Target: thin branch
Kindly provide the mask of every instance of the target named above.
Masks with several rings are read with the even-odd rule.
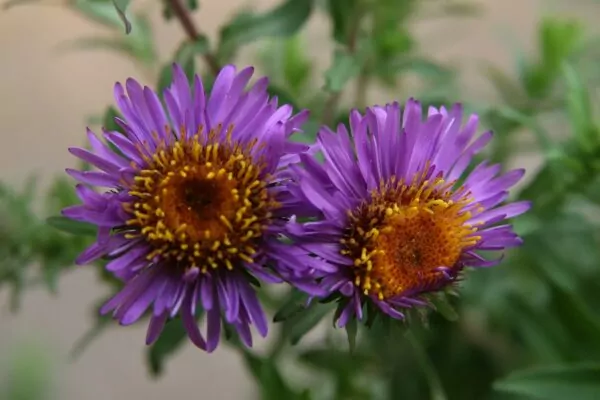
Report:
[[[183,29],[190,40],[195,41],[199,40],[202,36],[200,32],[197,28],[192,19],[188,9],[181,0],[167,0],[174,14],[180,23]],[[205,62],[211,71],[215,76],[220,72],[221,68],[215,55],[211,52],[206,52],[203,56]]]

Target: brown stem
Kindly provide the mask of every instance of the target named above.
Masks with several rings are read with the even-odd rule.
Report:
[[[188,9],[181,0],[167,0],[174,14],[179,21],[186,34],[190,40],[195,41],[199,40],[202,36],[193,21],[191,17]],[[211,52],[206,52],[203,56],[204,60],[211,71],[215,76],[219,73],[221,68],[215,55]]]

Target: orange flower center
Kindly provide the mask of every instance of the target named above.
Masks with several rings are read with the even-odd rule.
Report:
[[[170,145],[161,144],[152,157],[145,160],[147,164],[143,169],[139,168],[134,184],[129,189],[129,194],[136,198],[133,202],[125,204],[125,209],[133,215],[127,223],[128,228],[133,230],[129,237],[143,236],[153,249],[147,256],[149,261],[156,258],[169,259],[188,268],[198,267],[202,272],[222,267],[231,270],[241,261],[252,262],[256,252],[255,248],[271,218],[272,210],[279,206],[267,189],[268,183],[263,175],[263,165],[254,161],[249,153],[257,142],[243,145],[231,141],[231,128],[224,139],[218,140],[220,128],[210,132],[206,141],[202,140],[201,132],[188,138],[182,132],[181,139]]]
[[[446,183],[441,177],[430,181],[415,178],[415,183],[409,184],[393,179],[372,194],[370,200],[349,213],[349,226],[343,239],[341,253],[353,259],[354,284],[362,290],[365,295],[374,296],[381,300],[392,298],[422,288],[437,287],[447,279],[439,267],[454,268],[465,248],[475,245],[481,238],[474,233],[478,230],[467,223],[472,214],[463,209],[473,201],[462,187],[453,191],[454,182]]]

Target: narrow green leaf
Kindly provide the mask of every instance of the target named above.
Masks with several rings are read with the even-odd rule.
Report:
[[[159,80],[157,84],[157,93],[161,94],[169,87],[173,79],[172,74],[172,67],[173,69],[172,63],[166,63],[161,69],[159,75]]]
[[[520,105],[526,97],[522,87],[510,76],[507,74],[500,68],[490,62],[486,62],[481,66],[483,72],[490,81],[501,98],[506,104],[513,105]]]
[[[424,79],[432,79],[438,81],[446,81],[452,79],[454,72],[452,69],[442,64],[432,61],[428,59],[416,56],[410,56],[402,55],[382,62],[380,65],[376,65],[377,70],[384,73],[394,75],[405,73],[413,73]]]
[[[325,89],[331,92],[340,92],[348,82],[350,80],[355,77],[360,73],[361,67],[356,54],[351,54],[343,50],[336,51],[332,65],[325,73]]]
[[[126,15],[126,10],[129,4],[130,0],[113,0],[113,4],[118,15],[125,27],[125,33],[128,34],[130,33],[132,28],[131,24]]]
[[[286,320],[294,316],[305,308],[307,298],[307,294],[293,288],[287,300],[275,314],[273,318],[273,322],[281,322]]]
[[[54,398],[54,382],[52,382],[52,366],[46,350],[34,341],[22,344],[7,355],[6,354],[8,370],[2,375],[7,375],[7,379],[2,383],[6,382],[6,386],[0,388],[0,397],[4,400],[44,400],[50,398]]]
[[[347,336],[349,348],[350,353],[354,353],[354,351],[356,347],[356,338],[358,330],[358,324],[356,319],[352,318],[346,325],[345,328]]]
[[[114,106],[109,106],[105,112],[102,121],[102,127],[108,131],[114,131],[121,132],[121,127],[116,123],[115,118],[121,118],[120,114]]]
[[[593,110],[591,105],[590,96],[587,88],[574,68],[568,64],[563,64],[563,74],[567,89],[566,97],[568,117],[577,141],[579,142],[581,149],[585,152],[593,151],[597,146],[600,139],[600,134],[595,127],[593,119]]]
[[[520,125],[527,128],[533,132],[542,151],[548,156],[553,151],[555,147],[547,131],[542,125],[538,123],[536,119],[517,110],[509,107],[498,107],[497,109],[498,115],[505,118],[510,121],[514,121]]]
[[[514,372],[504,379],[496,382],[494,386],[495,390],[524,396],[532,399],[547,400],[562,400],[566,399],[589,400],[596,400],[600,391],[600,363],[580,363],[574,364],[536,367]]]
[[[299,35],[296,35],[283,42],[283,77],[286,83],[292,92],[296,94],[300,94],[309,79],[312,66],[308,58],[304,52],[306,47],[303,43]]]
[[[454,307],[450,304],[449,300],[445,294],[436,295],[432,296],[429,300],[434,306],[437,312],[438,312],[445,318],[450,321],[456,321],[459,317],[457,312]]]
[[[132,24],[137,28],[129,35],[124,38],[130,45],[132,47],[135,58],[146,65],[150,66],[154,66],[156,62],[157,56],[153,35],[153,26],[147,16],[143,15],[135,15],[131,17]]]
[[[352,24],[352,18],[354,18],[355,10],[359,2],[358,0],[327,0],[327,9],[331,21],[333,37],[338,43],[347,43],[351,24]]]
[[[115,28],[120,28],[122,24],[120,17],[115,11],[115,7],[112,3],[106,2],[83,0],[75,0],[70,2],[70,6],[88,18],[108,27]]]
[[[299,354],[298,359],[300,361],[313,369],[320,371],[327,371],[336,374],[352,374],[358,372],[373,361],[367,353],[359,353],[355,352],[351,354],[343,350],[337,350],[330,347],[322,348],[311,348]]]
[[[411,331],[407,331],[406,337],[411,345],[416,358],[427,379],[432,400],[447,400],[447,396],[438,372],[435,367],[435,366],[427,353],[420,339]]]
[[[271,97],[277,96],[279,104],[289,104],[294,108],[295,112],[300,112],[301,108],[291,94],[283,88],[274,84],[269,84],[267,91]]]
[[[246,350],[244,353],[244,359],[250,371],[259,384],[261,394],[260,398],[263,400],[270,400],[293,399],[296,397],[296,393],[288,386],[273,360],[257,356]]]
[[[96,227],[93,225],[88,223],[77,221],[72,220],[68,218],[61,216],[55,216],[47,218],[46,222],[51,226],[55,228],[64,232],[76,235],[87,235],[92,236],[96,235],[97,231]]]
[[[196,72],[196,67],[195,60],[197,55],[204,54],[209,48],[208,40],[205,36],[201,36],[198,40],[192,41],[184,41],[175,53],[174,61],[182,67],[191,83]]]
[[[315,327],[326,315],[332,311],[335,306],[335,303],[322,304],[314,301],[310,306],[300,313],[296,314],[294,317],[287,320],[284,326],[290,339],[292,345],[299,343],[301,339]]]
[[[164,364],[186,341],[187,333],[180,319],[176,319],[168,322],[156,342],[146,350],[146,355],[147,363],[150,373],[154,376],[160,376],[164,371]]]
[[[220,33],[220,48],[236,47],[240,45],[252,42],[258,39],[275,36],[280,37],[290,36],[296,33],[304,24],[308,19],[312,11],[314,0],[288,0],[277,7],[262,14],[256,14],[246,15],[241,18],[239,16],[232,21],[223,28]]]

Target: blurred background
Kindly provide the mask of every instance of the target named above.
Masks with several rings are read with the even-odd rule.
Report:
[[[26,371],[24,388],[37,381],[49,397],[62,400],[153,399],[194,397],[220,400],[250,398],[256,389],[238,354],[223,345],[212,355],[187,347],[173,358],[161,379],[152,382],[143,364],[144,323],[125,329],[112,329],[105,332],[74,362],[69,359],[73,345],[91,326],[97,301],[108,294],[106,287],[99,285],[94,269],[82,267],[62,277],[58,283],[58,295],[52,295],[43,287],[32,288],[23,296],[19,312],[14,314],[9,309],[9,290],[0,291],[0,382],[17,382],[16,373]],[[5,183],[21,189],[32,172],[37,174],[41,190],[48,187],[52,178],[75,163],[66,148],[82,144],[86,125],[97,123],[99,111],[112,103],[112,85],[132,76],[153,86],[159,71],[153,67],[146,67],[113,51],[100,49],[91,51],[72,48],[64,44],[74,39],[108,33],[107,29],[92,23],[58,1],[42,0],[0,12],[0,165],[0,179]],[[514,78],[517,54],[528,55],[536,52],[540,21],[546,14],[577,18],[591,35],[598,30],[596,23],[600,17],[600,6],[584,1],[502,0],[480,0],[471,2],[481,8],[477,15],[466,18],[441,18],[434,15],[411,22],[410,27],[419,45],[419,52],[436,61],[456,67],[459,90],[453,99],[481,105],[501,101],[501,97],[483,66],[490,64]],[[315,12],[299,34],[305,53],[312,63],[316,86],[322,85],[321,74],[331,63],[333,42],[329,37],[330,26],[326,14]],[[249,6],[258,11],[270,9],[277,3],[272,0],[210,0],[201,2],[200,10],[193,14],[194,21],[209,38],[217,37],[219,26],[242,7]],[[130,7],[147,15],[152,25],[156,51],[162,63],[168,61],[185,34],[176,21],[163,21],[160,1],[136,1]],[[392,89],[382,84],[369,87],[367,105],[412,97],[414,86],[410,77],[401,88]],[[267,42],[260,41],[242,50],[237,64],[259,64],[259,71],[265,73],[263,52]],[[525,145],[509,162],[530,168],[528,178],[538,167],[542,157]],[[542,123],[552,125],[551,133],[561,136],[566,126],[549,119]],[[423,0],[432,11],[447,0]],[[14,394],[10,399],[27,399]]]

